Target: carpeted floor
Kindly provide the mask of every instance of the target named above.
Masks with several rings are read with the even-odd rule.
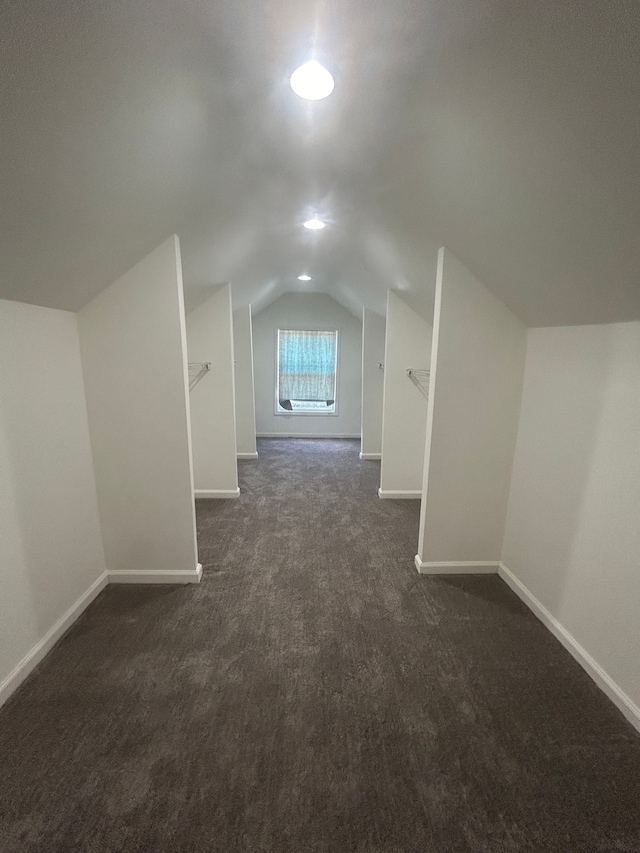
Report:
[[[133,853],[249,853],[456,853],[640,851],[640,738],[574,661],[497,577],[423,578],[414,571],[419,505],[416,501],[380,501],[376,494],[380,465],[359,460],[357,443],[349,441],[261,441],[259,460],[240,463],[241,500],[200,502],[197,509],[203,584],[184,588],[115,586],[107,588],[0,713],[0,852],[5,853]]]

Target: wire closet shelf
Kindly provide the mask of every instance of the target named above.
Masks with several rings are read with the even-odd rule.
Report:
[[[201,363],[188,363],[189,388],[190,392],[200,380],[211,368],[211,362],[205,362]]]
[[[428,387],[429,385],[430,369],[407,368],[407,377],[411,380],[425,397],[428,395]]]

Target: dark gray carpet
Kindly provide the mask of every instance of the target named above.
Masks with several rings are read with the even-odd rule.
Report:
[[[4,853],[96,853],[104,851],[355,853],[455,853],[640,851],[640,738],[579,667],[497,577],[420,578],[414,570],[419,502],[377,499],[378,464],[360,461],[354,441],[268,441],[260,443],[260,460],[241,463],[241,500],[199,503],[198,522],[204,577],[200,587],[110,587],[103,593],[0,713],[0,850]]]

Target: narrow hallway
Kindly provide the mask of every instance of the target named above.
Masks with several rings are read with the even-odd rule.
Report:
[[[0,712],[0,848],[4,853],[138,851],[329,853],[468,853],[514,851],[632,850],[640,844],[639,737],[580,667],[498,577],[424,578],[414,571],[419,501],[379,501],[376,492],[380,465],[358,459],[358,443],[350,440],[261,440],[258,460],[239,462],[241,497],[236,501],[200,501],[197,508],[202,584],[185,587],[109,586]]]

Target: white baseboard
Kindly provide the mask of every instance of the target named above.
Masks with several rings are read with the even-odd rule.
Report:
[[[383,490],[379,488],[378,493],[379,498],[384,499],[421,499],[422,495],[422,490],[416,490],[403,491],[397,490]]]
[[[0,684],[0,707],[40,662],[89,605],[106,586],[108,582],[108,577],[105,571],[53,626],[19,663],[14,669]]]
[[[360,452],[358,457],[362,460],[381,460],[381,453],[366,453]]]
[[[234,490],[195,490],[194,495],[195,499],[235,499],[240,497],[240,489],[238,488]]]
[[[415,557],[415,564],[419,574],[432,575],[473,574],[495,574],[498,570],[499,563],[490,561],[454,561],[432,562],[423,562],[417,554]]]
[[[582,667],[598,686],[618,708],[630,723],[640,732],[640,709],[634,702],[613,680],[580,644],[573,636],[522,583],[503,562],[499,562],[498,574],[501,578],[519,597],[562,644]]]
[[[69,609],[36,644],[0,684],[0,706],[2,706],[92,602],[109,583],[151,583],[155,584],[162,583],[178,584],[199,583],[202,575],[202,565],[198,563],[194,571],[158,572],[150,571],[128,572],[119,571],[105,572],[91,585]]]
[[[237,455],[237,459],[253,459],[258,458],[258,452],[238,452]]]
[[[202,576],[202,566],[199,562],[194,570],[158,571],[149,570],[133,571],[122,571],[118,570],[109,572],[108,577],[109,583],[125,584],[176,584],[199,583]]]
[[[285,433],[261,433],[257,434],[257,438],[276,438],[285,439],[289,438],[312,439],[320,438],[321,439],[360,439],[362,435],[358,434],[335,433],[331,434],[321,433],[303,433],[297,434],[296,433]]]

